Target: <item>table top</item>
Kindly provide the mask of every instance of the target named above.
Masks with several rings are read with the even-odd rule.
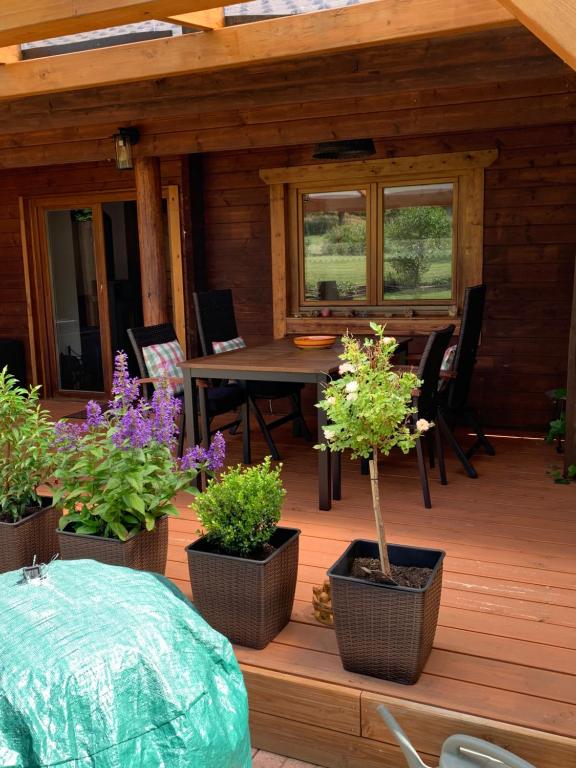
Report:
[[[255,374],[259,374],[262,378],[271,373],[276,380],[281,380],[286,376],[299,376],[312,381],[316,376],[332,374],[342,364],[339,356],[344,349],[339,341],[330,349],[303,349],[296,347],[290,339],[285,338],[257,346],[248,347],[233,351],[184,361],[180,365],[183,371],[189,371],[192,376],[196,375],[208,378],[245,378],[243,374],[250,374],[250,379],[256,378]],[[405,344],[409,339],[399,338],[397,343]]]

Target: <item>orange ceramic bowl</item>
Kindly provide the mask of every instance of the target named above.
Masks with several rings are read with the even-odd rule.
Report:
[[[298,347],[302,349],[324,349],[332,347],[336,341],[337,337],[333,335],[311,335],[309,336],[301,336],[293,338],[293,343]]]

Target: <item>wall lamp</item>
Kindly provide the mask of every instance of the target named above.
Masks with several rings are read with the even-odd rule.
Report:
[[[140,136],[138,129],[131,127],[126,128],[119,128],[114,137],[116,157],[116,166],[118,170],[128,170],[133,169],[133,146],[138,143]]]

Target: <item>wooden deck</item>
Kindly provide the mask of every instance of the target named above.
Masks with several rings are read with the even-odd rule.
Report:
[[[288,427],[279,439],[287,492],[282,523],[302,529],[299,577],[292,623],[263,651],[235,648],[249,688],[254,746],[333,768],[397,768],[404,763],[375,710],[384,701],[399,719],[426,761],[435,766],[442,741],[453,732],[465,732],[487,738],[520,754],[540,768],[567,768],[576,764],[576,487],[555,486],[545,471],[560,460],[553,448],[532,437],[495,437],[496,457],[477,456],[478,480],[469,480],[452,457],[448,457],[448,486],[442,487],[432,478],[433,510],[423,509],[414,457],[395,456],[383,461],[381,493],[391,541],[443,548],[447,551],[440,618],[434,649],[418,684],[403,686],[345,672],[341,667],[333,630],[315,622],[311,608],[312,585],[322,581],[328,568],[352,538],[374,536],[367,478],[360,475],[357,463],[343,462],[343,499],[328,513],[316,508],[315,454],[310,446],[292,439]],[[191,595],[184,548],[193,538],[198,525],[192,513],[181,504],[181,518],[171,520],[168,574],[187,595]],[[228,437],[230,463],[240,459],[240,436]],[[255,439],[254,459],[264,455],[263,446]]]

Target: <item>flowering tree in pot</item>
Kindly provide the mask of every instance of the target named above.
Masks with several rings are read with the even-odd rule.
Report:
[[[52,432],[52,423],[48,413],[40,407],[38,387],[24,389],[5,367],[0,373],[0,572],[31,565],[34,556],[41,562],[48,562],[57,551],[57,542],[54,532],[54,513],[49,500],[38,495],[37,487],[51,478],[54,462],[50,447]]]
[[[335,451],[350,450],[352,457],[370,458],[371,491],[378,543],[356,540],[329,572],[336,633],[345,669],[407,683],[415,682],[429,653],[437,619],[441,581],[442,552],[387,544],[379,491],[378,458],[397,447],[405,453],[414,447],[421,434],[434,425],[423,419],[417,420],[412,398],[420,383],[415,373],[394,371],[392,357],[397,346],[395,339],[384,335],[384,327],[371,323],[376,338],[361,341],[347,334],[343,339],[344,347],[339,378],[328,383],[324,399],[316,405],[326,412],[330,424],[324,428],[326,442],[316,448]],[[366,638],[365,623],[368,615],[373,632],[371,638]],[[389,620],[390,611],[394,616],[394,621]]]
[[[112,391],[113,398],[106,413],[94,400],[87,404],[87,420],[80,423],[60,421],[55,426],[56,465],[54,503],[66,510],[60,519],[60,546],[64,558],[93,557],[102,561],[153,570],[164,570],[167,542],[166,516],[178,514],[172,499],[179,491],[196,492],[194,481],[200,471],[213,472],[223,466],[225,446],[223,436],[218,433],[209,449],[189,449],[180,460],[175,457],[173,451],[177,435],[176,418],[181,404],[173,395],[167,379],[158,382],[150,402],[141,397],[138,380],[129,377],[126,354],[120,351],[116,357]],[[162,529],[155,540],[160,542],[155,551],[152,565],[142,561],[142,550],[131,542],[142,534],[157,532],[158,526]],[[105,542],[93,553],[96,540]],[[153,540],[142,538],[149,545]],[[120,542],[130,546],[121,548]]]

